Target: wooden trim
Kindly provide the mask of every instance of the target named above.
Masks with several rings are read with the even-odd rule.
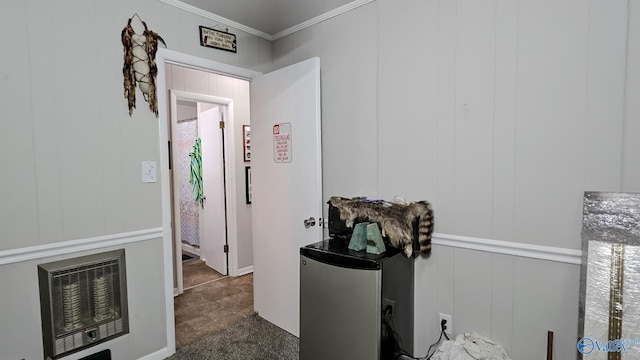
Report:
[[[311,19],[289,28],[272,35],[272,41],[274,41],[281,38],[296,32],[312,26],[324,21],[342,14],[359,7],[374,1],[375,0],[357,0],[344,5],[340,7],[328,12],[315,17]]]
[[[252,273],[253,273],[253,265],[238,269],[238,272],[236,276],[241,276],[246,275]]]
[[[349,3],[296,25],[271,35],[231,20],[207,11],[198,8],[177,0],[159,0],[162,2],[203,17],[219,23],[227,25],[235,29],[260,37],[269,41],[273,41],[317,24],[321,22],[337,16],[376,0],[357,0]]]
[[[0,251],[0,265],[3,265],[67,254],[83,251],[92,250],[154,239],[159,239],[163,238],[163,227],[154,228],[136,231],[75,240],[58,242],[42,245],[10,250]]]
[[[211,20],[215,22],[224,24],[241,31],[263,38],[272,42],[273,36],[263,32],[244,25],[223,17],[201,9],[177,0],[159,0],[162,2]]]
[[[446,234],[438,233],[432,234],[432,244],[453,247],[483,251],[500,254],[510,255],[549,261],[581,265],[582,250],[571,249],[545,246],[523,243],[477,238]]]
[[[139,360],[160,360],[165,359],[169,356],[173,354],[169,352],[169,351],[167,347],[165,347],[153,353],[147,355],[138,359]]]

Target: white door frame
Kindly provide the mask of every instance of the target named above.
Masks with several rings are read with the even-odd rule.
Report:
[[[186,101],[198,103],[206,103],[218,105],[223,107],[227,110],[222,110],[225,115],[225,121],[227,124],[223,130],[225,138],[224,154],[226,160],[224,164],[226,174],[233,174],[235,170],[235,152],[228,149],[233,149],[234,128],[233,103],[231,99],[170,89],[171,105],[175,104],[179,101]],[[227,199],[226,217],[227,225],[227,241],[230,250],[228,254],[229,264],[229,270],[233,267],[237,268],[237,237],[236,182],[226,180],[225,194]],[[181,255],[182,242],[178,236],[174,236],[176,275],[176,288],[173,295],[179,295],[184,292],[182,258]],[[179,218],[180,214],[179,199],[175,199],[177,184],[174,178],[174,216]],[[171,106],[171,118],[177,119],[177,107]],[[179,234],[180,228],[179,221],[175,221],[174,235]],[[234,266],[231,265],[231,258],[236,260]],[[175,153],[171,155],[175,157]],[[205,255],[201,252],[201,256]]]
[[[171,204],[168,162],[169,158],[168,151],[168,125],[169,118],[167,113],[168,109],[168,90],[166,86],[166,77],[165,64],[170,63],[201,70],[213,72],[233,77],[249,80],[261,75],[261,73],[181,53],[160,47],[156,55],[156,62],[158,66],[158,72],[156,76],[156,86],[159,114],[159,137],[161,194],[162,202],[162,221],[165,289],[166,326],[167,342],[167,350],[169,354],[175,353],[175,332],[173,292],[173,263],[174,259],[171,223]],[[235,275],[233,271],[237,272],[237,258],[229,257],[230,275]],[[229,149],[235,148],[230,141]]]

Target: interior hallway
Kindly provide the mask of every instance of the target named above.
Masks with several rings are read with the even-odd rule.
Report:
[[[176,349],[204,336],[218,331],[233,323],[253,314],[253,274],[236,277],[224,276],[207,267],[201,259],[183,261],[184,283],[185,290],[183,294],[174,298],[176,341]]]

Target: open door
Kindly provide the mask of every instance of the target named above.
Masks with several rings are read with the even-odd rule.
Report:
[[[225,174],[231,173],[229,161],[225,162],[225,157],[229,158],[229,149],[225,146],[224,137],[230,137],[227,127],[221,130],[220,121],[225,121],[231,117],[232,109],[232,100],[218,97],[175,90],[171,90],[169,100],[171,129],[177,129],[178,119],[177,108],[178,101],[197,102],[198,124],[198,135],[201,139],[203,182],[203,193],[206,197],[204,209],[198,210],[200,243],[200,256],[204,257],[208,266],[224,275],[228,275],[228,252],[224,253],[228,238],[227,221],[233,221],[233,215],[227,217],[227,212],[231,206],[226,206],[226,199],[232,198],[232,190],[228,189],[225,182]],[[182,294],[184,290],[182,260],[181,224],[179,220],[180,208],[180,202],[176,200],[175,195],[180,193],[180,183],[175,179],[178,175],[174,172],[169,176],[173,177],[172,184],[172,202],[174,219],[172,233],[175,271],[174,276],[174,296]],[[171,163],[176,164],[180,161],[177,151],[169,151]],[[179,140],[175,130],[168,133],[173,144],[178,144]],[[204,242],[213,244],[208,247]]]
[[[201,253],[204,258],[206,265],[222,275],[228,275],[227,260],[226,218],[225,207],[226,202],[225,194],[224,153],[223,144],[224,134],[220,124],[223,107],[218,105],[198,103],[198,132],[201,139],[203,192],[205,197],[204,208],[200,207],[201,243]]]
[[[253,79],[251,86],[252,199],[252,212],[254,268],[254,309],[264,318],[294,335],[299,337],[299,248],[322,240],[323,232],[321,219],[322,215],[321,130],[320,87],[320,58],[313,58]]]

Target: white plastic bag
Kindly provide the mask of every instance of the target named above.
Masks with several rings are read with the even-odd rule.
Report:
[[[434,360],[510,360],[502,346],[493,341],[478,334],[472,332],[458,335],[456,339],[443,342],[431,359]]]

